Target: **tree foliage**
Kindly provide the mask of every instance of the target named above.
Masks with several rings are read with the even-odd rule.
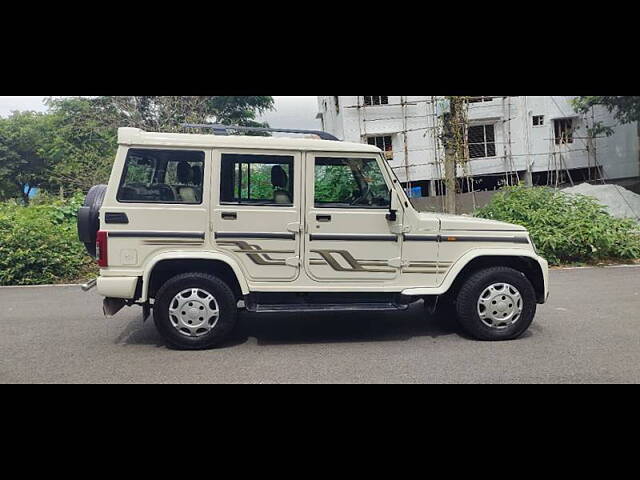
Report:
[[[626,124],[640,120],[640,96],[578,96],[573,101],[573,106],[576,111],[580,113],[586,113],[596,106],[601,106],[607,109],[609,113],[613,113],[616,120],[622,124]],[[609,135],[613,134],[613,129],[611,125],[605,125],[601,120],[592,127],[591,135],[595,135],[602,133]]]
[[[266,126],[256,120],[257,115],[273,108],[273,98],[269,96],[102,96],[91,100],[95,110],[108,122],[114,126],[126,126],[139,128],[150,131],[180,132],[184,130],[182,123],[214,123],[233,124],[245,126]]]
[[[7,118],[0,118],[0,192],[10,198],[19,198],[25,203],[29,203],[29,193],[35,188],[51,187],[50,163],[45,151],[52,133],[50,116],[41,113],[29,112],[15,112]]]
[[[46,154],[50,161],[52,180],[63,187],[64,193],[69,194],[75,191],[87,192],[94,185],[108,181],[117,146],[117,127],[95,102],[90,99],[75,97],[75,98],[48,99],[53,132],[46,147]]]

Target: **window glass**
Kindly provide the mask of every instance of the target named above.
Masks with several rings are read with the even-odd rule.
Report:
[[[365,106],[369,106],[384,105],[388,104],[388,96],[364,96],[364,102]]]
[[[555,145],[573,143],[573,122],[571,118],[565,118],[561,119],[554,119]]]
[[[315,160],[315,206],[328,208],[333,207],[382,208],[388,208],[390,204],[390,198],[389,191],[377,161],[369,158],[334,158],[320,157]]]
[[[377,146],[379,148],[384,151],[389,152],[393,151],[392,142],[392,136],[375,136],[373,137],[368,137],[368,144]]]
[[[484,102],[488,102],[492,101],[493,98],[492,97],[484,96],[472,96],[468,98],[468,102],[471,103]]]
[[[229,203],[263,205],[293,205],[294,194],[293,187],[293,156],[287,156],[238,154],[223,154],[221,162],[221,203]]]
[[[200,204],[202,200],[204,164],[204,151],[130,149],[127,155],[123,175],[116,199],[121,202],[150,203]]]
[[[495,137],[494,125],[480,125],[478,126],[470,126],[468,129],[468,138],[469,154],[470,158],[479,158],[492,157],[496,156]]]

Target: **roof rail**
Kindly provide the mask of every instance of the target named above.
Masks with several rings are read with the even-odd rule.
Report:
[[[241,132],[275,132],[288,133],[311,134],[318,135],[321,139],[326,140],[339,141],[339,139],[333,135],[323,131],[315,130],[295,129],[255,127],[240,126],[234,125],[212,124],[182,124],[181,126],[185,128],[196,128],[209,129],[213,130],[214,135],[229,135],[228,130],[233,130]]]

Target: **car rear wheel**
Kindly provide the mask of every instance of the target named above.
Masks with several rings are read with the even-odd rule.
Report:
[[[507,340],[517,338],[527,330],[533,320],[536,310],[536,297],[534,288],[524,274],[514,269],[506,267],[492,267],[473,273],[463,284],[458,294],[456,302],[456,309],[458,321],[463,330],[472,337],[481,340]]]
[[[170,347],[191,350],[212,348],[221,344],[227,337],[235,325],[237,314],[237,304],[234,294],[227,284],[215,276],[195,272],[177,275],[168,280],[157,292],[153,309],[155,326]]]

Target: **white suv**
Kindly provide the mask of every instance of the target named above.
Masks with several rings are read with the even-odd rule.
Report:
[[[440,302],[454,303],[459,323],[471,337],[486,340],[516,339],[533,321],[537,303],[544,303],[548,295],[548,263],[537,254],[525,227],[476,218],[416,212],[380,150],[374,146],[323,139],[228,135],[153,133],[122,127],[118,133],[119,147],[108,186],[93,187],[78,215],[79,236],[102,267],[96,285],[104,300],[104,313],[112,316],[125,305],[142,305],[146,316],[153,310],[155,324],[169,346],[188,349],[208,348],[219,344],[233,328],[240,307],[255,312],[377,311],[406,309],[410,303],[422,300],[432,309]]]

